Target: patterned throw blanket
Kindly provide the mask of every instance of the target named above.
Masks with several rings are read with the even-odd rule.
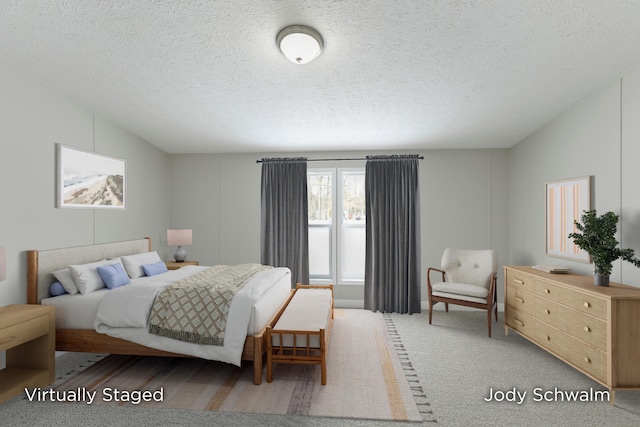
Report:
[[[273,267],[256,264],[243,264],[235,266],[220,265],[212,267],[181,280],[166,287],[155,298],[149,317],[149,332],[153,334],[192,343],[223,346],[225,331],[229,307],[234,296],[248,281],[254,274]]]

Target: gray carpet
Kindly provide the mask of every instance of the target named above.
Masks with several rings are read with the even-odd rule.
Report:
[[[597,389],[604,390],[600,385],[518,335],[512,331],[505,337],[502,312],[499,318],[501,323],[493,323],[493,338],[486,337],[486,318],[484,313],[477,311],[434,311],[432,325],[428,325],[427,313],[410,316],[393,315],[392,317],[427,395],[436,419],[441,426],[487,426],[491,425],[548,426],[640,426],[640,391],[616,392],[616,405],[612,406],[607,402],[536,402],[531,398],[535,388],[539,387],[544,391],[557,389],[564,391]],[[483,400],[492,388],[502,390],[516,389],[528,392],[528,398],[520,405],[508,402],[487,402]]]
[[[428,325],[426,313],[419,315],[388,315],[389,327],[398,331],[394,343],[401,353],[406,352],[403,362],[407,374],[416,378],[416,394],[429,418],[423,425],[460,426],[510,425],[527,426],[594,426],[599,425],[640,426],[640,392],[617,392],[615,407],[606,402],[535,402],[531,397],[534,389],[538,387],[544,391],[556,389],[564,391],[597,389],[604,390],[598,384],[512,332],[506,337],[501,323],[494,323],[494,338],[486,338],[486,326],[484,314],[480,312],[454,311],[447,313],[436,311],[433,316],[433,325]],[[46,403],[32,404],[20,396],[0,405],[0,418],[2,425],[23,426],[157,426],[209,425],[230,426],[414,426],[420,423],[382,422],[347,419],[246,414],[198,411],[150,410],[133,407],[112,408],[85,405]],[[520,391],[528,391],[528,397],[522,404],[484,401],[490,389],[509,390],[515,387]],[[83,359],[90,360],[95,356],[83,354],[58,359],[58,372],[62,375]]]

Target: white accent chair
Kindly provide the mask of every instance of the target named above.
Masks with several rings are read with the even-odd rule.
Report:
[[[427,284],[429,311],[429,324],[432,323],[433,306],[439,302],[443,302],[448,313],[448,304],[453,304],[487,310],[488,336],[491,337],[491,312],[495,312],[496,322],[498,317],[496,286],[498,265],[496,252],[492,250],[471,250],[447,248],[443,253],[440,268],[427,268]],[[440,273],[441,281],[431,282],[431,272]]]

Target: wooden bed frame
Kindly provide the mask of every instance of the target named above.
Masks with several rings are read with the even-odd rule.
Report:
[[[42,299],[48,297],[48,289],[54,279],[51,272],[65,267],[70,264],[78,264],[96,261],[100,259],[146,252],[151,252],[151,239],[147,237],[139,240],[92,245],[44,251],[32,250],[27,251],[27,304],[39,304]],[[56,329],[56,350],[61,351],[150,356],[175,357],[195,357],[155,349],[121,339],[102,334],[90,329]],[[246,338],[242,355],[242,361],[253,361],[254,379],[254,384],[259,385],[262,381],[263,359],[266,353],[266,325],[260,332]],[[40,252],[56,252],[61,254],[41,272]],[[97,260],[95,256],[87,255],[89,248],[96,249],[101,253]],[[274,319],[287,304],[290,299],[286,299],[276,312]],[[66,256],[66,250],[70,255]],[[272,319],[267,325],[271,324]]]

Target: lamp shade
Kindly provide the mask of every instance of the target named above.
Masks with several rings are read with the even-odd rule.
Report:
[[[322,37],[315,29],[301,25],[293,25],[283,28],[277,35],[277,44],[284,56],[292,62],[298,64],[305,64],[318,57],[324,47],[324,43]]]
[[[167,232],[167,244],[170,246],[184,246],[192,244],[192,229],[168,229]]]

